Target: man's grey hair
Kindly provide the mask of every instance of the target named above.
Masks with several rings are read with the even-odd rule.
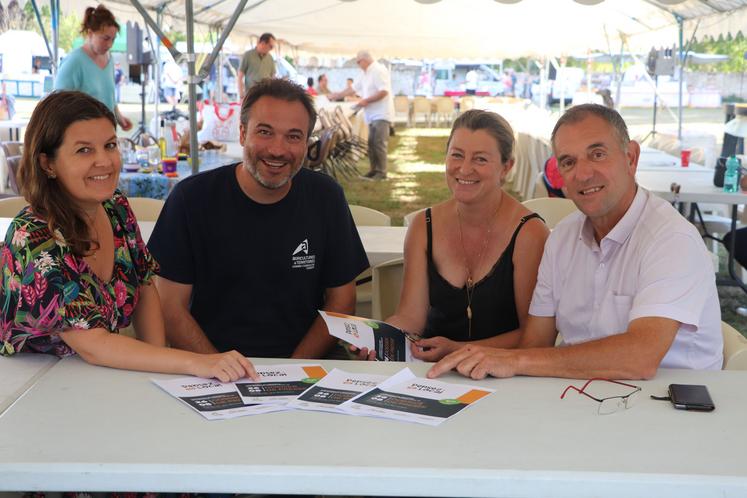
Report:
[[[368,50],[360,50],[357,54],[356,56],[356,60],[362,60],[373,61],[373,58],[371,54]]]
[[[558,119],[552,132],[551,139],[553,150],[555,149],[555,140],[557,132],[563,125],[578,123],[590,115],[596,116],[607,122],[615,131],[622,149],[626,149],[630,141],[628,130],[625,122],[619,113],[615,110],[599,104],[581,104],[570,108]]]

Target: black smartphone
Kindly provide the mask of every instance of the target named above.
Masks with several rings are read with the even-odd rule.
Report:
[[[669,384],[669,394],[674,407],[678,409],[702,411],[713,411],[715,406],[705,385],[701,385]]]

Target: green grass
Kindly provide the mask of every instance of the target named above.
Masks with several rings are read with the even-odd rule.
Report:
[[[397,129],[397,134],[389,139],[389,151],[388,176],[386,180],[372,182],[358,179],[344,180],[340,182],[344,189],[349,203],[369,207],[383,212],[391,216],[393,225],[402,226],[404,215],[437,203],[449,198],[450,194],[445,182],[443,161],[448,129]],[[363,175],[369,168],[368,158],[364,158],[357,165],[359,172]]]

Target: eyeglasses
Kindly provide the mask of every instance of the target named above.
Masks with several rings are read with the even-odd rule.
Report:
[[[598,402],[598,414],[603,415],[614,413],[621,410],[631,408],[636,402],[642,389],[641,387],[605,378],[591,378],[580,389],[570,384],[563,392],[559,398],[563,399],[568,391],[572,389]],[[604,398],[598,398],[591,395],[584,390],[594,381],[603,381],[634,388],[634,391],[626,395],[618,396],[612,396]]]

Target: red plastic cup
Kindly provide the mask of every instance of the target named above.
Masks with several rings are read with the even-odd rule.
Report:
[[[682,149],[681,152],[681,166],[684,167],[688,167],[690,162],[691,153],[691,149]]]

